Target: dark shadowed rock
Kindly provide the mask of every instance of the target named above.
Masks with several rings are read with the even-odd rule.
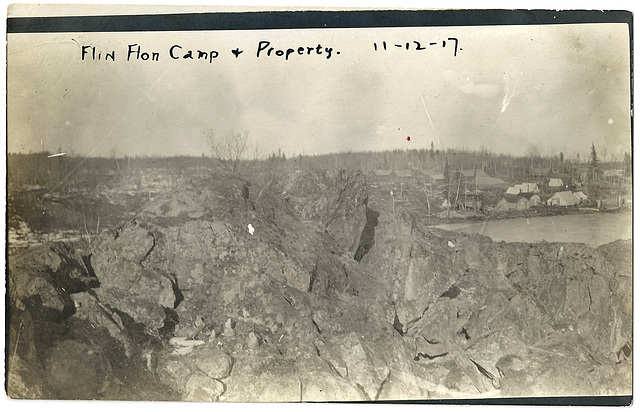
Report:
[[[48,382],[52,387],[54,392],[61,399],[85,399],[92,394],[99,395],[104,388],[110,383],[110,365],[107,359],[103,356],[99,347],[85,344],[70,340],[66,340],[58,343],[47,359],[45,369],[50,378]]]
[[[98,284],[97,280],[86,267],[80,254],[64,243],[57,243],[38,247],[22,257],[9,259],[9,268],[8,272],[9,280],[8,286],[10,295],[15,301],[19,308],[24,308],[24,303],[49,309],[59,313],[61,317],[68,316],[73,310],[73,304],[68,295],[72,293],[84,291]]]

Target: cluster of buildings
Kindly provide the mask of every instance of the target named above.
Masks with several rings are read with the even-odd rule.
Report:
[[[586,195],[580,191],[573,192],[568,190],[570,185],[557,176],[553,177],[551,175],[550,169],[531,169],[528,175],[532,178],[533,182],[526,182],[512,186],[507,189],[505,194],[496,205],[496,210],[500,211],[513,210],[523,210],[541,205],[556,206],[563,206],[565,207],[584,204],[588,199]],[[538,184],[542,184],[545,188],[545,191],[552,194],[543,195]]]
[[[543,173],[544,177],[514,185],[509,187],[503,180],[491,177],[481,170],[459,170],[459,179],[454,185],[454,192],[450,194],[450,204],[445,200],[441,207],[450,208],[459,205],[465,209],[480,210],[485,208],[497,211],[522,210],[545,205],[566,207],[585,204],[588,200],[582,191],[571,192],[561,177],[550,177],[547,170]],[[417,183],[419,189],[429,192],[437,186],[445,186],[444,175],[437,173],[425,173],[420,170],[376,170],[368,172],[374,181],[372,187],[378,187],[385,184],[399,184],[397,199],[403,199],[402,194],[408,192]]]
[[[517,195],[523,193],[539,193],[540,191],[538,187],[537,183],[521,183],[523,184],[518,184],[508,188],[505,194],[512,195]]]
[[[512,195],[516,195],[522,193],[539,193],[540,191],[537,183],[533,182],[518,184],[508,188],[506,193]],[[548,186],[550,190],[557,190],[565,187],[565,184],[561,178],[549,178],[548,181]]]
[[[497,203],[496,208],[497,211],[517,210],[523,210],[528,209],[533,206],[538,206],[542,203],[540,196],[535,193],[523,193],[519,195],[506,195]]]
[[[538,187],[536,183],[522,183],[508,188],[505,195],[496,205],[496,210],[500,211],[515,210],[523,210],[545,204],[549,206],[565,206],[565,207],[583,204],[589,199],[583,192],[559,191],[550,196],[541,195]],[[562,187],[562,179],[550,179],[549,187],[554,187]],[[552,183],[559,185],[557,186],[552,186]]]
[[[589,198],[581,191],[582,184],[587,177],[588,165],[581,165],[566,173],[555,172],[549,168],[530,168],[517,173],[509,173],[511,179],[518,179],[521,183],[510,186],[504,180],[490,176],[482,169],[456,169],[451,171],[448,180],[443,173],[427,170],[406,169],[394,170],[368,170],[372,186],[388,193],[392,191],[395,202],[408,201],[410,195],[416,191],[425,192],[431,199],[431,205],[443,209],[471,210],[476,211],[498,211],[525,210],[534,207],[548,206],[552,207],[589,206],[600,208],[611,208],[629,204],[631,201],[619,200],[620,196],[611,199]],[[605,177],[617,178],[622,171],[611,169],[605,173]],[[598,196],[595,190],[592,196]]]

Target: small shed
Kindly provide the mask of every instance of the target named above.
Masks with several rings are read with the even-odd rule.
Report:
[[[529,201],[525,198],[527,197],[521,196],[523,197],[518,197],[518,199],[516,201],[516,210],[524,210],[529,208],[530,206]]]
[[[496,207],[498,211],[511,210],[524,210],[530,208],[529,202],[526,197],[522,196],[515,196],[507,195],[501,199],[498,203]]]
[[[496,208],[496,210],[499,211],[508,211],[509,209],[509,205],[508,201],[504,198],[503,198],[497,203]]]
[[[506,194],[511,195],[516,195],[520,193],[521,191],[521,190],[518,186],[520,185],[515,185],[517,186],[510,187],[507,189]]]
[[[563,187],[564,185],[562,179],[558,178],[551,178],[549,181],[549,187]]]
[[[539,206],[541,204],[541,200],[540,196],[536,193],[527,193],[522,195],[528,200],[530,208],[531,207]]]

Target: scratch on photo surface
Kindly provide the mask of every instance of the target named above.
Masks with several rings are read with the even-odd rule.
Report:
[[[504,73],[505,87],[505,94],[503,98],[501,112],[501,114],[505,112],[511,101],[513,97],[515,97],[518,93],[518,88],[516,87],[512,87],[510,84],[509,80],[507,78],[506,73]]]
[[[148,91],[145,91],[143,90],[139,87],[137,87],[138,91],[143,94],[148,98],[150,102],[154,102],[154,99],[153,99],[149,96]]]
[[[138,91],[139,91],[147,97],[151,102],[155,102],[155,99],[151,97],[149,93],[152,91],[159,82],[166,74],[169,70],[165,70],[162,74],[158,76],[158,77],[149,88],[145,91],[144,91],[139,87],[138,86]]]
[[[435,129],[431,118],[426,106],[422,93],[420,93],[420,98],[424,109],[432,129],[435,135],[438,142],[438,144],[440,144],[440,140]]]
[[[66,155],[66,152],[60,152],[62,153],[58,153],[47,156],[49,158],[59,157],[62,156]]]

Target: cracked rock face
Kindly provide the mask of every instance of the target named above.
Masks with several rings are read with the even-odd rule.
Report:
[[[440,382],[451,389],[474,388],[481,392],[502,387],[503,392],[518,396],[547,393],[628,393],[630,381],[623,378],[629,369],[618,365],[624,343],[632,338],[624,302],[628,302],[627,267],[612,263],[607,255],[617,253],[623,262],[630,259],[630,242],[616,242],[617,249],[607,246],[595,249],[583,244],[517,244],[495,243],[480,236],[455,233],[405,223],[378,227],[376,245],[362,261],[363,265],[391,287],[396,313],[395,329],[416,341],[416,358],[450,377]],[[618,380],[600,387],[599,378],[593,375],[594,368],[603,367]],[[553,378],[553,385],[528,371],[545,370],[544,375],[555,374],[567,379]],[[500,368],[501,359],[519,359],[514,367]],[[584,378],[579,382],[568,374],[570,369]],[[600,360],[586,363],[588,358]]]
[[[519,396],[624,393],[630,391],[631,293],[630,268],[622,262],[631,249],[630,241],[595,249],[579,244],[497,244],[486,238],[427,228],[402,216],[381,215],[367,207],[366,181],[360,173],[337,172],[282,173],[245,179],[226,175],[194,182],[162,197],[131,221],[101,236],[84,257],[64,243],[35,250],[27,259],[10,261],[11,350],[17,346],[15,368],[11,373],[9,390],[22,396],[242,402],[253,401],[399,400],[500,395]]]
[[[153,234],[143,226],[133,225],[125,227],[114,235],[110,233],[104,233],[100,238],[96,246],[92,261],[94,270],[101,283],[101,287],[95,291],[103,304],[117,308],[131,316],[137,322],[142,323],[153,329],[158,329],[163,326],[165,317],[163,307],[173,308],[176,297],[174,293],[169,275],[159,269],[146,267],[145,261],[154,248],[156,242]]]
[[[272,182],[273,190],[277,193],[283,193],[287,202],[292,206],[296,215],[302,220],[310,223],[322,231],[327,231],[336,241],[340,248],[354,254],[358,246],[359,239],[366,222],[366,216],[365,211],[368,193],[367,181],[366,176],[359,171],[327,170],[325,171],[302,171],[279,176]]]

